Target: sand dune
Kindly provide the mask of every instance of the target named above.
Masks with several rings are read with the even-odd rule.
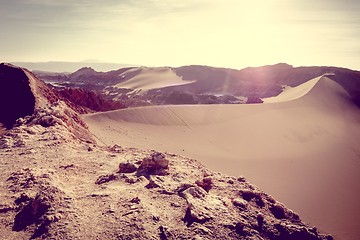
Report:
[[[264,103],[270,103],[281,102],[290,101],[301,97],[308,93],[315,85],[324,75],[323,75],[308,81],[301,85],[297,87],[283,86],[286,88],[277,96],[263,99]]]
[[[147,90],[172,86],[182,85],[191,83],[193,81],[185,81],[180,77],[175,74],[170,68],[162,67],[164,68],[151,68],[142,67],[138,68],[134,68],[127,71],[121,74],[125,81],[114,86],[120,88],[127,88],[137,90],[141,90],[145,91]]]
[[[353,102],[347,92],[339,85],[325,76],[323,76],[285,92],[276,99],[272,99],[273,103],[245,105],[171,106],[161,106],[119,110],[110,112],[93,114],[84,116],[92,132],[100,142],[107,144],[118,144],[125,147],[135,147],[177,153],[197,159],[212,170],[218,171],[234,176],[243,175],[250,181],[292,209],[298,212],[303,220],[315,225],[321,230],[341,239],[356,239],[360,232],[359,224],[360,220],[360,150],[360,110]]]

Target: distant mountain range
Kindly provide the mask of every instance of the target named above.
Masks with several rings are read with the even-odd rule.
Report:
[[[253,68],[251,67],[240,70],[194,65],[175,68],[167,67],[156,68],[142,67],[128,67],[106,72],[99,72],[90,67],[84,67],[71,74],[59,74],[33,71],[39,78],[60,89],[65,88],[78,88],[96,91],[103,94],[107,99],[128,101],[127,106],[161,105],[166,104],[211,104],[260,103],[262,98],[275,97],[283,91],[284,86],[295,87],[309,80],[327,73],[331,74],[330,78],[340,84],[352,97],[358,106],[360,106],[360,72],[348,69],[335,67],[295,67],[284,63]]]
[[[12,62],[14,65],[25,68],[32,71],[34,70],[50,72],[63,73],[70,73],[74,72],[83,67],[90,67],[99,71],[105,72],[131,66],[137,66],[139,65],[129,64],[108,63],[95,60],[84,60],[86,61],[76,62],[53,61],[45,62]]]

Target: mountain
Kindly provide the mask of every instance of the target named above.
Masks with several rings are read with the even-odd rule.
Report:
[[[50,72],[63,73],[71,73],[83,67],[90,67],[95,69],[98,71],[108,71],[121,68],[132,66],[138,66],[133,64],[128,64],[108,63],[90,60],[86,60],[88,61],[74,62],[51,61],[47,62],[12,62],[14,65],[28,69],[32,71],[34,70]]]
[[[261,103],[263,99],[279,95],[286,86],[295,87],[309,80],[327,73],[330,78],[340,84],[352,97],[355,103],[360,107],[360,72],[344,68],[330,67],[294,67],[284,63],[260,67],[238,70],[195,65],[176,68],[164,67],[155,68],[141,67],[135,67],[123,68],[107,72],[98,72],[91,68],[82,68],[69,75],[49,75],[39,74],[40,78],[49,83],[61,88],[71,87],[97,91],[109,99],[118,100],[123,100],[128,107],[137,106],[175,104],[228,104],[251,103]]]

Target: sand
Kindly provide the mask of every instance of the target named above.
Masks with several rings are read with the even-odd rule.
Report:
[[[337,239],[356,239],[360,233],[360,206],[360,144],[360,110],[352,101],[346,91],[339,85],[325,75],[283,93],[278,99],[271,99],[272,103],[241,105],[222,105],[162,106],[125,109],[110,112],[93,114],[84,116],[92,132],[100,143],[109,144],[118,144],[125,147],[135,147],[143,149],[152,149],[174,153],[197,159],[212,170],[235,176],[243,175],[251,182],[298,213],[303,220],[318,227],[323,232],[330,233]]]
[[[142,90],[142,92],[146,92],[147,90],[166,87],[171,86],[182,85],[192,83],[192,81],[185,81],[180,77],[175,74],[171,69],[166,67],[160,68],[153,68],[142,67],[138,68],[134,68],[129,70],[125,72],[120,75],[124,78],[124,82],[118,84],[113,87],[120,88],[126,88],[136,90]]]

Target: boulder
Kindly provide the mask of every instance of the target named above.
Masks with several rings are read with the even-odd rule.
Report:
[[[149,158],[144,158],[142,162],[137,171],[138,174],[142,175],[146,174],[151,175],[166,175],[167,173],[168,166],[169,162],[170,161],[166,159],[164,153],[155,152],[151,154]]]

